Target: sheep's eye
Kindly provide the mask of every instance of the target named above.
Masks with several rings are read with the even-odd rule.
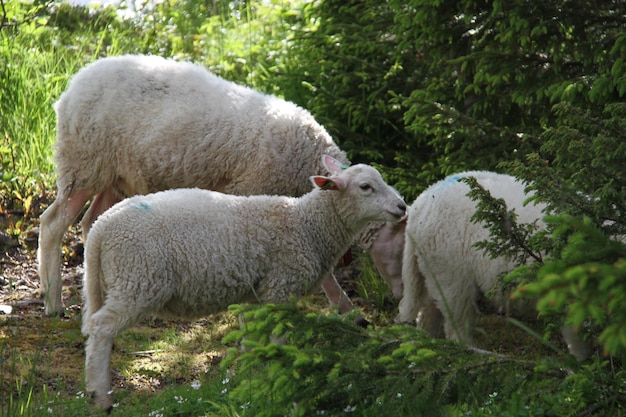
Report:
[[[363,191],[367,191],[372,189],[371,185],[370,185],[366,183],[365,184],[361,184],[360,187]]]

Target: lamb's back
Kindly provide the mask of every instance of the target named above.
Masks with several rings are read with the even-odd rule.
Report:
[[[302,262],[296,251],[303,244],[292,230],[297,227],[290,214],[297,199],[277,196],[235,196],[197,189],[185,189],[158,193],[126,199],[101,216],[94,224],[88,238],[88,251],[90,244],[100,244],[99,256],[108,291],[121,294],[144,293],[166,294],[168,298],[161,312],[186,317],[196,317],[222,310],[231,303],[257,301],[267,280],[281,281],[281,265]],[[291,259],[284,254],[295,253]]]

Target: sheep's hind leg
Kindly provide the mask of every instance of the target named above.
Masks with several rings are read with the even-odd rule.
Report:
[[[424,329],[430,337],[437,338],[441,337],[441,329],[444,319],[443,315],[437,307],[435,302],[432,299],[428,304],[420,308],[416,321],[417,327]]]
[[[425,278],[421,273],[415,253],[416,249],[411,238],[407,236],[404,249],[402,263],[402,282],[403,292],[402,297],[398,305],[398,314],[394,320],[394,322],[399,324],[404,323],[414,324],[423,306],[423,301],[429,298],[425,283]]]
[[[89,208],[81,220],[81,224],[83,240],[86,241],[87,236],[92,224],[99,216],[116,203],[120,201],[120,199],[112,188],[108,188],[98,194],[93,198]]]
[[[472,332],[476,323],[477,313],[472,299],[466,294],[459,294],[456,299],[446,299],[445,294],[441,294],[442,299],[438,303],[438,307],[444,317],[444,331],[447,339],[456,340],[468,346],[473,346],[473,341]]]
[[[55,201],[44,211],[40,218],[40,226],[38,252],[38,270],[40,278],[40,291],[44,301],[46,315],[63,314],[61,268],[61,245],[64,234],[71,224],[75,222],[90,195],[87,191],[70,193],[69,196],[59,195]]]
[[[85,373],[86,391],[94,395],[95,404],[101,408],[108,409],[112,406],[111,377],[111,354],[113,342],[113,336],[97,331],[89,335],[86,346]]]
[[[96,405],[104,409],[109,409],[112,404],[111,379],[111,355],[114,337],[136,319],[132,312],[124,311],[119,313],[105,304],[102,308],[93,314],[87,323],[83,323],[84,330],[88,335],[85,352],[85,381],[87,393],[93,394]]]

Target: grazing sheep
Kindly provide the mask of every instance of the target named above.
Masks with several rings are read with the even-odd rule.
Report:
[[[404,245],[404,236],[406,225],[406,217],[401,222],[371,222],[359,236],[356,243],[363,250],[369,253],[380,275],[389,286],[395,299],[400,300],[402,296],[402,257]],[[328,164],[327,167],[333,175],[339,175],[346,167],[347,165],[337,164]],[[323,287],[329,300],[333,301],[341,298],[339,294],[331,293],[336,287],[327,287]],[[344,307],[343,312],[349,309]]]
[[[82,331],[88,338],[86,349],[86,391],[95,393],[96,404],[104,408],[111,405],[110,357],[113,339],[119,332],[148,314],[157,313],[191,319],[224,310],[229,304],[245,302],[286,302],[293,296],[300,296],[317,288],[369,221],[398,221],[406,214],[406,205],[394,190],[384,182],[378,171],[368,165],[356,165],[333,177],[311,176],[316,189],[299,198],[280,196],[238,196],[197,189],[180,189],[133,197],[119,203],[98,218],[87,237],[85,251],[84,303]]]
[[[459,340],[467,344],[472,345],[472,331],[479,312],[476,303],[480,295],[485,295],[495,287],[499,276],[515,267],[513,261],[505,257],[491,258],[481,250],[473,247],[474,243],[489,239],[489,230],[480,224],[472,223],[471,216],[476,212],[476,203],[467,196],[470,186],[459,179],[463,177],[475,177],[479,184],[495,197],[504,199],[509,209],[514,208],[518,222],[544,225],[542,221],[544,205],[523,204],[528,197],[523,183],[510,176],[490,172],[472,171],[451,176],[432,185],[420,195],[409,209],[402,266],[403,294],[396,322],[415,322],[437,338],[442,321],[446,338]],[[536,315],[533,303],[514,303],[509,307],[507,294],[496,294],[489,297],[497,309],[518,317]],[[577,337],[573,330],[563,328],[563,335],[571,352],[580,360],[589,356],[589,347]]]
[[[94,220],[107,209],[125,197],[176,188],[203,188],[237,195],[272,194],[298,196],[310,191],[308,176],[324,173],[319,161],[325,153],[347,163],[345,153],[338,148],[324,128],[305,110],[291,103],[224,80],[193,64],[176,62],[153,56],[122,56],[101,59],[79,71],[56,104],[58,138],[55,147],[58,196],[41,216],[38,254],[40,279],[46,314],[58,314],[63,312],[60,249],[64,233],[76,220],[88,200],[93,200],[81,222],[84,237]],[[274,175],[278,168],[283,174]]]
[[[388,222],[382,223],[371,223],[360,237],[357,243],[359,247],[367,251],[370,255],[380,275],[389,286],[395,299],[400,300],[403,294],[402,273],[402,261],[405,238],[406,218],[405,220],[395,223]]]

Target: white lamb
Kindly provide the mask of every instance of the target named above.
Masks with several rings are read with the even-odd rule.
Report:
[[[175,188],[203,188],[237,195],[272,194],[298,196],[310,191],[308,176],[324,173],[319,161],[325,153],[347,163],[345,153],[338,148],[324,128],[305,110],[287,101],[226,81],[193,64],[176,62],[153,56],[122,56],[101,59],[79,71],[56,104],[58,137],[56,144],[57,198],[41,216],[38,256],[41,285],[46,314],[57,314],[63,312],[60,249],[64,233],[76,220],[88,200],[93,200],[82,220],[83,235],[86,236],[93,221],[103,212],[124,197]]]
[[[542,221],[544,204],[523,204],[529,195],[525,193],[525,184],[512,176],[482,171],[471,171],[447,177],[426,189],[415,201],[409,209],[402,265],[403,294],[396,322],[417,322],[418,326],[425,328],[433,337],[437,337],[443,320],[445,336],[472,345],[471,334],[479,311],[476,304],[479,295],[486,294],[495,288],[499,275],[516,267],[513,261],[505,257],[492,259],[481,250],[473,247],[474,243],[489,239],[489,231],[482,224],[472,223],[471,216],[476,212],[476,202],[467,197],[470,187],[460,178],[472,176],[494,197],[504,199],[509,210],[514,209],[519,223],[544,225]],[[533,304],[525,303],[509,306],[507,294],[495,294],[490,297],[495,307],[514,316],[536,315]],[[571,352],[580,360],[589,356],[589,346],[579,339],[571,329],[563,327],[563,335]]]
[[[89,337],[86,348],[86,390],[95,393],[96,404],[104,408],[111,405],[111,383],[110,360],[113,338],[122,330],[150,313],[167,314],[185,318],[194,318],[224,310],[229,304],[245,302],[285,302],[317,288],[369,221],[398,221],[406,214],[406,205],[394,190],[384,182],[378,171],[368,165],[356,165],[332,177],[316,176],[311,178],[316,188],[302,197],[270,196],[237,196],[197,189],[180,189],[133,197],[119,203],[98,218],[87,237],[86,247],[82,333]]]

